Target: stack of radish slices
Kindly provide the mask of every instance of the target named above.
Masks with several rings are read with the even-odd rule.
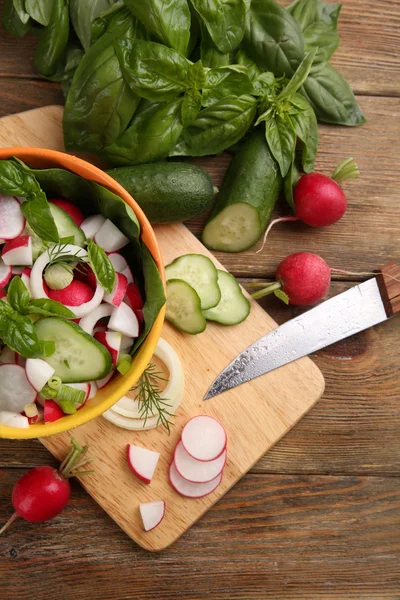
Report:
[[[193,498],[199,498],[207,495],[215,490],[221,482],[227,457],[227,435],[225,429],[217,420],[212,417],[203,415],[192,418],[183,429],[181,438],[175,449],[173,458],[169,470],[169,476],[171,484],[176,491],[183,496]]]

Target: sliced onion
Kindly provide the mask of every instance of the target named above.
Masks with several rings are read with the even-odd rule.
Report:
[[[101,319],[110,316],[112,312],[114,307],[110,304],[102,304],[96,308],[89,314],[82,318],[79,324],[82,329],[88,334],[93,335],[95,324]]]
[[[41,298],[49,298],[44,290],[43,281],[43,272],[46,266],[51,260],[48,249],[36,259],[31,271],[30,280],[31,293],[34,299]],[[104,294],[104,289],[97,283],[95,292],[91,300],[78,306],[72,306],[64,305],[74,313],[76,318],[82,318],[90,313],[101,304]],[[62,245],[62,252],[58,253],[57,256],[75,256],[78,258],[83,258],[87,257],[87,251],[78,246],[71,244]]]
[[[164,339],[160,338],[154,353],[166,366],[169,372],[169,380],[166,387],[159,395],[164,399],[170,401],[169,412],[174,413],[179,406],[183,398],[184,386],[184,375],[182,365],[178,355],[172,347]],[[158,415],[151,416],[146,420],[140,417],[139,403],[136,399],[132,399],[127,396],[123,396],[117,403],[103,414],[106,419],[118,426],[125,429],[136,430],[145,430],[154,428],[160,425]]]

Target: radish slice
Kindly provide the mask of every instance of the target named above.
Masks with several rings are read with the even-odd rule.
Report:
[[[18,354],[10,349],[8,346],[5,346],[2,351],[0,355],[0,362],[4,364],[17,364],[18,358]]]
[[[60,418],[64,417],[64,413],[58,404],[53,400],[44,400],[44,422],[45,424],[53,422],[60,419]]]
[[[2,259],[6,265],[14,265],[31,266],[33,262],[32,243],[31,236],[27,235],[22,235],[6,243],[2,250]]]
[[[0,259],[0,288],[4,288],[9,282],[11,278],[12,274],[12,270],[11,266],[5,264],[1,257]]]
[[[95,241],[97,245],[104,249],[107,253],[111,253],[119,250],[125,246],[129,243],[129,239],[115,226],[113,222],[108,219],[106,219],[102,226],[98,231],[95,236]]]
[[[114,285],[111,293],[104,294],[104,301],[117,307],[121,304],[124,299],[128,286],[128,282],[127,278],[123,274],[116,272],[116,277]]]
[[[90,390],[88,398],[88,400],[92,398],[96,395],[98,389],[98,385],[96,381],[91,381],[90,384]]]
[[[26,376],[24,367],[14,364],[4,364],[0,366],[0,410],[16,412],[22,412],[26,404],[36,402],[37,393],[30,384]]]
[[[0,411],[0,425],[9,427],[24,428],[29,428],[29,421],[27,417],[18,413],[9,411]]]
[[[41,359],[35,358],[27,358],[25,366],[25,370],[27,378],[31,386],[38,392],[45,386],[48,381],[54,374],[55,370],[48,363]]]
[[[122,335],[119,333],[111,331],[97,332],[94,336],[96,340],[106,347],[111,355],[112,361],[115,366],[117,363],[120,350],[121,342]]]
[[[105,387],[105,386],[110,380],[111,379],[115,372],[113,369],[108,375],[101,379],[97,380],[96,381],[98,389]]]
[[[89,397],[91,389],[91,384],[88,382],[85,383],[71,383],[67,384],[68,386],[78,390],[83,391],[85,392],[85,396],[82,402],[81,403],[76,405],[77,410],[78,410],[83,407]]]
[[[21,275],[21,279],[27,288],[30,294],[31,294],[30,285],[30,280],[31,268],[27,267],[24,267],[24,268]]]
[[[142,520],[145,531],[150,531],[159,525],[163,518],[165,514],[165,503],[162,499],[158,501],[156,501],[145,503],[141,503],[139,507]]]
[[[128,281],[128,283],[134,283],[134,278],[131,270],[129,266],[122,271],[122,274],[126,276]]]
[[[179,441],[175,449],[174,456],[174,460],[175,466],[179,474],[185,479],[194,483],[206,483],[216,478],[222,471],[226,462],[227,452],[225,448],[224,452],[218,458],[212,461],[199,461],[191,457],[186,451],[183,446],[182,441]]]
[[[213,480],[203,483],[194,483],[187,480],[182,477],[177,470],[174,461],[171,462],[169,470],[169,476],[172,487],[182,496],[194,498],[200,498],[214,491],[222,481],[222,472]]]
[[[36,260],[31,270],[30,285],[33,298],[49,298],[45,291],[43,284],[43,271],[50,260],[49,251],[45,250]],[[104,294],[104,289],[99,285],[97,285],[94,295],[89,301],[77,306],[72,306],[64,305],[74,313],[77,318],[81,318],[89,314],[101,304]],[[59,247],[63,249],[57,253],[57,257],[74,255],[79,258],[83,258],[87,257],[87,251],[78,246],[71,244],[67,244]],[[51,253],[54,254],[54,246]]]
[[[226,448],[227,438],[225,430],[221,424],[215,418],[204,415],[191,418],[183,429],[181,438],[184,448],[188,454],[198,461],[212,461],[219,457]]]
[[[126,352],[130,350],[134,342],[134,338],[128,336],[122,335],[121,340],[121,346],[120,351],[122,352]]]
[[[83,231],[87,239],[93,239],[104,223],[106,219],[102,215],[98,214],[99,215],[93,215],[84,220],[81,224],[80,227]]]
[[[16,198],[14,197],[0,195],[0,238],[6,241],[13,239],[21,235],[25,226],[25,219],[21,211],[20,204]]]
[[[129,268],[128,264],[126,260],[120,253],[116,252],[108,253],[108,257],[114,268],[116,272],[121,273],[123,273],[124,269]]]
[[[119,306],[114,308],[111,315],[108,325],[109,329],[119,332],[124,335],[136,338],[139,336],[139,323],[135,314],[132,310],[126,303],[122,302]]]
[[[100,319],[111,316],[113,309],[112,305],[103,304],[98,306],[95,310],[81,319],[79,324],[82,329],[90,335],[93,335],[94,328],[96,324]]]
[[[130,283],[127,287],[126,292],[126,301],[129,306],[134,310],[143,308],[143,300],[138,286],[134,283]]]
[[[133,473],[140,479],[146,483],[150,484],[160,457],[160,453],[141,447],[131,444],[127,444],[127,457],[129,466]]]

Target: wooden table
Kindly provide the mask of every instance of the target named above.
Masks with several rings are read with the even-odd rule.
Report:
[[[313,357],[326,377],[326,391],[321,401],[243,480],[173,547],[159,554],[149,554],[135,545],[76,483],[70,506],[55,520],[39,526],[18,522],[0,541],[0,592],[2,600],[39,600],[206,599],[311,599],[400,599],[400,587],[400,323],[398,319],[319,352]],[[344,220],[327,230],[315,230],[291,224],[275,228],[264,252],[218,257],[245,285],[252,279],[270,279],[279,261],[290,252],[307,249],[321,254],[331,266],[352,271],[371,271],[389,259],[400,261],[400,0],[345,0],[340,21],[342,41],[333,63],[349,79],[369,122],[357,129],[322,127],[318,168],[328,173],[346,156],[355,156],[362,172],[361,180],[346,185],[350,206]],[[63,101],[58,86],[41,80],[32,67],[34,39],[14,40],[1,31],[0,50],[0,116]],[[10,495],[14,483],[28,467],[55,462],[39,442],[0,442],[0,523],[11,515]],[[296,312],[271,299],[262,304],[278,321],[283,322]],[[212,169],[216,184],[220,183],[227,158],[201,162]],[[335,294],[358,282],[357,277],[335,279],[330,292]],[[197,234],[201,231],[202,221],[197,219],[188,225]]]

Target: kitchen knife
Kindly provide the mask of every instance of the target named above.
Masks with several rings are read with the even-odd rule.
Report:
[[[338,295],[278,327],[255,342],[237,356],[219,375],[206,393],[204,400],[209,399],[291,362],[380,323],[400,312],[400,266],[393,263],[389,263],[382,268],[377,276]]]

